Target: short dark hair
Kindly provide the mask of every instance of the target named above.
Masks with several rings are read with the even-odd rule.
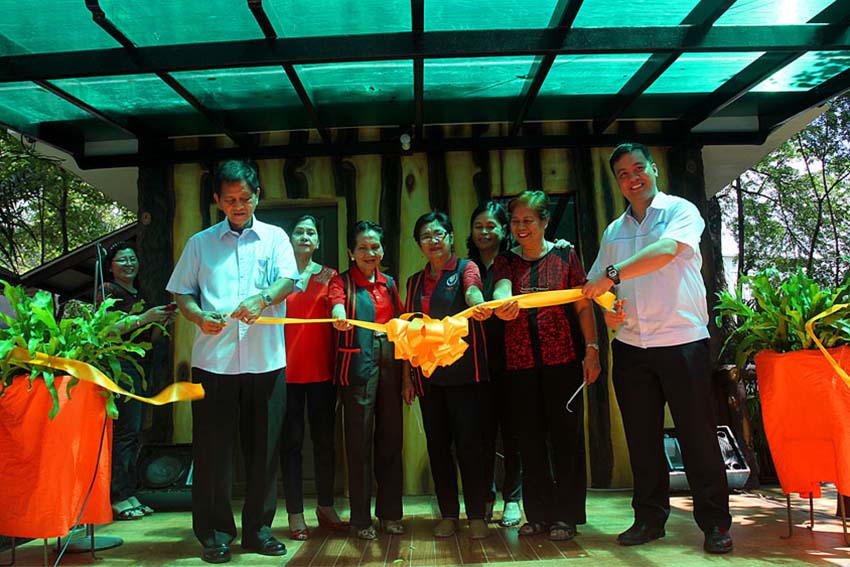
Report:
[[[616,162],[624,155],[637,151],[641,152],[651,165],[654,161],[649,149],[646,145],[639,143],[623,143],[616,147],[609,158],[609,166],[613,174],[617,175],[614,168]]]
[[[480,265],[481,261],[480,252],[474,242],[472,234],[474,222],[476,217],[485,212],[494,217],[501,226],[503,230],[503,237],[500,243],[499,251],[503,252],[507,250],[509,246],[510,236],[510,220],[508,214],[503,206],[496,201],[492,200],[481,204],[472,212],[470,219],[470,234],[466,242],[468,253],[468,257]]]
[[[384,229],[379,224],[366,220],[359,220],[354,226],[349,229],[347,237],[348,247],[350,251],[353,251],[356,247],[357,236],[368,231],[372,231],[376,233],[380,242],[383,240]]]
[[[318,232],[318,222],[316,218],[312,215],[308,214],[304,214],[299,216],[292,225],[289,233],[291,234],[298,225],[305,221],[311,221]]]
[[[109,272],[111,275],[109,268],[118,252],[129,249],[138,257],[138,253],[134,245],[128,241],[120,241],[113,244],[106,250],[106,254],[104,260],[105,271]]]
[[[228,160],[219,165],[215,174],[213,192],[219,195],[222,185],[238,182],[244,182],[246,186],[250,189],[252,193],[256,193],[259,188],[259,179],[257,170],[253,162],[246,160]]]
[[[440,211],[433,211],[422,215],[416,221],[413,232],[413,238],[418,244],[419,240],[419,233],[422,227],[422,226],[437,221],[448,234],[453,234],[453,226],[447,214]]]
[[[534,210],[542,222],[550,218],[550,214],[549,210],[550,202],[548,195],[544,192],[540,190],[527,190],[510,201],[508,209],[512,213],[517,206],[524,206]]]

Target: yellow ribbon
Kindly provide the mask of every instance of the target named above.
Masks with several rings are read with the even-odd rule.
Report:
[[[813,330],[814,323],[820,319],[828,316],[837,311],[847,308],[850,304],[837,304],[812,318],[806,323],[805,328],[807,333],[812,339],[835,371],[842,379],[849,388],[850,386],[850,377],[834,359],[814,333]]]
[[[26,349],[16,347],[9,352],[9,361],[21,364],[35,364],[62,371],[80,380],[93,383],[111,392],[129,397],[144,403],[159,406],[174,402],[198,400],[204,398],[204,391],[202,385],[188,382],[176,382],[166,387],[155,396],[148,398],[131,393],[119,386],[99,370],[91,365],[74,360],[37,353],[32,358]]]
[[[405,314],[384,324],[349,319],[345,320],[352,325],[387,334],[387,339],[395,345],[395,359],[408,360],[411,365],[420,369],[426,377],[430,377],[438,367],[451,365],[462,357],[469,345],[461,339],[468,335],[468,321],[475,307],[485,307],[493,309],[512,301],[516,301],[521,309],[547,307],[570,303],[586,298],[580,289],[568,289],[530,293],[501,300],[491,300],[439,320],[435,320],[424,314]],[[262,324],[291,324],[332,323],[336,319],[307,319],[259,317],[255,323]],[[612,293],[607,292],[593,300],[607,310],[611,310],[616,299]]]

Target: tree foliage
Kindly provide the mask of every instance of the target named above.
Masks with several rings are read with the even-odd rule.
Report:
[[[805,129],[794,136],[745,173],[720,194],[727,226],[736,226],[739,252],[739,277],[754,274],[768,268],[776,268],[781,274],[788,275],[801,268],[813,279],[827,285],[837,286],[843,281],[850,267],[850,144],[850,96],[842,96],[832,101],[830,108]]]
[[[25,143],[7,132],[0,131],[0,265],[18,274],[28,271],[135,220],[135,214],[111,200],[98,190],[61,167],[57,160],[40,155]]]

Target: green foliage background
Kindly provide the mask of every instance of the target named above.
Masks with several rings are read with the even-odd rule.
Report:
[[[24,273],[136,220],[136,214],[116,203],[72,173],[63,169],[56,160],[39,155],[19,139],[5,131],[0,131],[0,266],[18,274]]]

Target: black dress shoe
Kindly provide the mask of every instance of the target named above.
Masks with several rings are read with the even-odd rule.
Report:
[[[242,543],[242,549],[248,552],[269,556],[281,556],[285,555],[287,551],[285,545],[274,537],[271,536],[264,540],[253,544]]]
[[[732,539],[728,529],[722,528],[715,526],[710,529],[705,535],[704,550],[709,553],[716,554],[723,554],[732,551],[734,547]]]
[[[641,545],[653,540],[661,538],[665,536],[665,532],[663,527],[655,527],[642,523],[635,522],[629,529],[622,533],[617,537],[617,541],[620,545],[627,546]]]
[[[228,562],[231,560],[231,554],[229,546],[226,544],[218,544],[213,546],[203,548],[202,558],[204,562],[215,564],[220,564]]]

